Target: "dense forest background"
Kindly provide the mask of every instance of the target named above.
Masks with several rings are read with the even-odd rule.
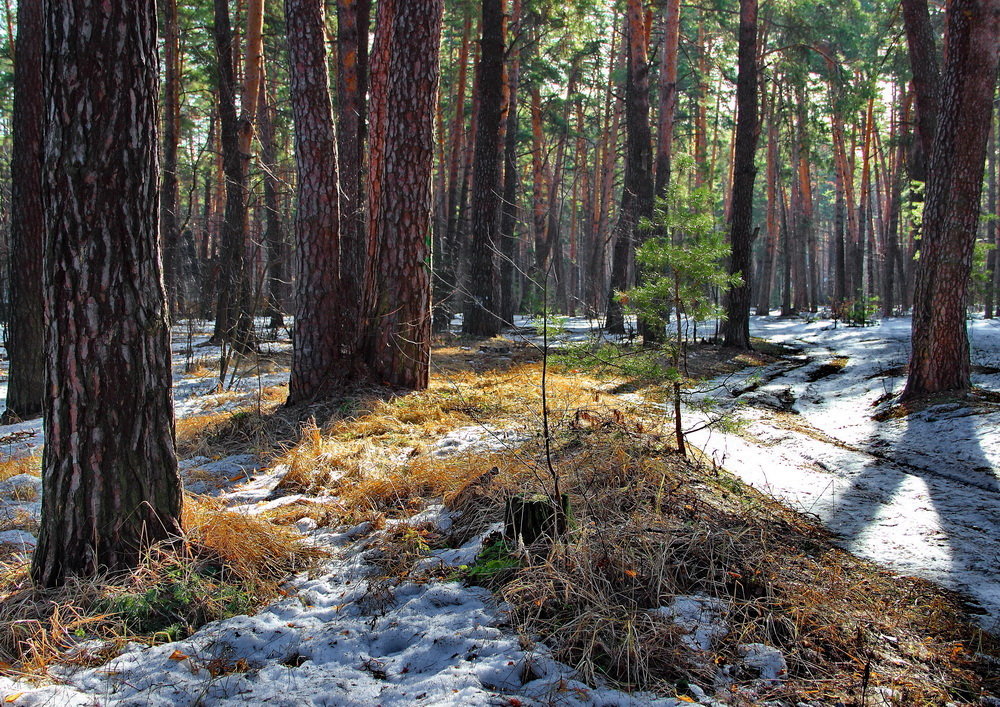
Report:
[[[752,302],[757,312],[814,312],[830,306],[847,316],[896,315],[911,307],[925,168],[916,135],[916,107],[901,6],[895,2],[818,3],[805,0],[761,4],[758,48],[760,117],[752,223],[760,230],[753,247]],[[625,5],[613,2],[524,0],[506,7],[505,94],[504,204],[499,239],[500,317],[542,310],[542,278],[552,311],[602,317],[606,311],[627,158],[626,93],[630,92]],[[165,267],[174,317],[214,318],[229,266],[224,260],[225,181],[219,106],[220,84],[211,2],[161,2],[163,229]],[[738,8],[734,3],[664,3],[645,6],[648,111],[658,184],[672,154],[692,155],[694,167],[676,177],[711,190],[714,222],[724,229],[731,211],[736,115]],[[291,307],[291,242],[296,178],[288,54],[282,2],[231,2],[235,99],[253,125],[247,194],[249,217],[244,256],[253,309],[278,326]],[[483,27],[479,3],[445,2],[440,52],[440,89],[434,117],[433,210],[435,323],[440,329],[462,306],[473,249],[473,173],[477,121],[485,88],[477,77]],[[0,221],[2,292],[9,293],[10,161],[16,3],[5,0],[0,41]],[[971,305],[993,317],[997,284],[995,216],[981,219],[974,257]],[[332,87],[342,80],[343,55],[338,59],[338,11],[374,23],[375,13],[363,2],[328,3],[326,17]],[[263,11],[262,66],[247,67],[248,5]],[[991,133],[983,214],[997,213],[996,126]],[[343,83],[332,93],[339,121],[350,108]],[[255,105],[246,105],[250,74],[261,82]],[[930,8],[937,35],[942,35],[943,12]],[[361,26],[356,37],[367,43],[372,31]]]

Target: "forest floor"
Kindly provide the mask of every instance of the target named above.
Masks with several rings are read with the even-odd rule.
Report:
[[[868,329],[776,317],[753,320],[758,353],[735,355],[704,344],[692,349],[685,421],[695,448],[686,460],[675,452],[662,360],[629,349],[595,345],[588,321],[564,320],[546,375],[550,437],[543,436],[540,337],[528,325],[490,342],[449,337],[435,346],[431,388],[399,397],[380,390],[360,391],[334,405],[284,410],[290,344],[280,336],[219,389],[217,348],[202,346],[208,332],[193,323],[174,332],[175,394],[181,467],[190,508],[230,534],[230,549],[250,554],[270,536],[282,538],[282,569],[293,575],[252,604],[190,620],[158,632],[119,620],[125,596],[160,602],[164,577],[150,571],[129,580],[147,593],[106,595],[106,587],[49,596],[29,588],[25,567],[38,525],[40,422],[0,427],[0,701],[24,705],[194,704],[360,705],[1000,704],[1000,647],[995,636],[1000,615],[1000,478],[1000,324],[972,324],[976,392],[967,399],[935,400],[914,411],[892,406],[905,375],[910,321],[899,318]],[[505,501],[515,494],[550,493],[556,477],[571,503],[571,523],[559,541],[526,547],[502,541]],[[215,543],[216,560],[232,561]]]

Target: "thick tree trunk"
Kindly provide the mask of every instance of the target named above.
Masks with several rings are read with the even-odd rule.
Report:
[[[292,364],[287,405],[293,405],[334,396],[359,372],[357,359],[359,304],[357,297],[348,298],[351,274],[344,270],[341,260],[343,238],[339,218],[339,192],[337,165],[337,147],[327,65],[323,0],[285,0],[285,16],[288,35],[292,106],[295,123],[295,149],[298,172],[298,188],[295,224],[296,251],[295,311]]]
[[[360,286],[368,269],[366,241],[364,175],[366,132],[368,73],[368,43],[371,0],[337,0],[338,32],[337,50],[338,54],[337,88],[338,92],[338,152],[340,183],[341,270],[349,288],[355,286],[345,294],[352,299],[361,297]]]
[[[481,55],[478,71],[480,98],[476,135],[472,197],[472,238],[470,246],[466,304],[464,308],[463,334],[477,336],[496,336],[500,331],[502,322],[498,316],[500,297],[497,264],[498,231],[500,210],[501,160],[500,148],[504,114],[504,29],[503,0],[483,0]]]
[[[917,273],[913,320],[912,351],[904,398],[945,391],[964,391],[970,387],[970,357],[965,321],[971,262],[978,221],[987,141],[995,86],[1000,42],[1000,0],[953,0],[947,11],[947,54],[940,92],[940,108],[931,157],[923,222],[924,233]]]
[[[931,157],[940,103],[940,68],[927,0],[902,0],[902,8],[916,101],[917,123],[917,149],[911,161],[911,174],[916,181],[926,181],[927,165]]]
[[[727,318],[724,335],[724,345],[744,349],[751,349],[749,326],[752,289],[752,248],[756,233],[753,227],[753,192],[756,173],[755,162],[756,147],[759,133],[757,69],[757,0],[740,0],[740,18],[737,89],[737,114],[730,236],[732,251],[729,270],[730,274],[741,274],[743,283],[730,288],[727,300]]]
[[[37,2],[21,2],[18,6],[18,30],[17,34],[13,120],[13,143],[11,159],[10,290],[11,305],[9,321],[7,350],[10,363],[4,424],[41,416],[44,408],[45,379],[42,258],[45,229],[44,211],[42,206],[43,130],[45,123],[45,107],[43,89],[44,18],[42,4]]]
[[[168,323],[158,245],[157,145],[156,132],[158,88],[155,2],[148,0],[125,3],[94,4],[47,3],[45,54],[47,121],[45,184],[46,203],[45,304],[48,325],[46,431],[43,465],[42,525],[32,567],[32,579],[43,586],[59,585],[72,575],[90,576],[135,566],[145,547],[177,532],[181,501],[181,489],[175,453]]]
[[[430,290],[431,177],[433,165],[434,106],[437,100],[439,73],[439,42],[444,0],[408,0],[395,6],[391,25],[385,24],[380,11],[378,31],[388,43],[389,70],[385,98],[371,99],[387,105],[386,121],[379,126],[386,131],[380,141],[384,146],[383,172],[373,177],[383,181],[379,210],[379,253],[375,284],[376,299],[372,319],[372,349],[367,353],[373,378],[398,388],[426,389],[429,376],[431,323]]]

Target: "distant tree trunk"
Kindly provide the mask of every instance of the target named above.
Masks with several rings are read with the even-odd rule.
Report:
[[[997,134],[1000,127],[991,116],[991,123],[990,142],[988,152],[989,175],[988,180],[989,185],[985,211],[995,217],[987,226],[987,241],[990,246],[987,257],[985,292],[985,318],[992,319],[995,314],[995,301],[997,290],[997,254],[996,249],[1000,242],[1000,211],[998,199],[998,173],[997,166],[998,156],[997,151],[1000,141]],[[1000,116],[1000,107],[994,112]]]
[[[284,326],[284,313],[287,300],[288,283],[287,266],[287,248],[279,200],[278,151],[275,140],[273,121],[266,88],[266,82],[262,74],[262,85],[259,93],[257,122],[260,128],[261,157],[264,169],[263,179],[265,212],[265,242],[266,246],[268,307],[271,327],[279,328]]]
[[[1000,38],[1000,0],[952,0],[947,12],[947,53],[940,91],[940,107],[931,157],[924,215],[924,235],[918,264],[914,308],[911,358],[904,399],[944,391],[964,391],[970,387],[970,360],[965,318],[973,248],[977,230],[987,141],[996,81]]]
[[[171,317],[176,315],[179,304],[180,257],[178,215],[179,196],[177,170],[178,160],[178,144],[180,128],[180,63],[176,0],[162,0],[164,63],[164,81],[161,152],[163,162],[160,189],[160,222],[161,238],[164,245],[163,262],[168,308]]]
[[[349,283],[360,286],[363,281],[367,266],[364,177],[367,108],[368,68],[368,43],[371,0],[337,0],[338,32],[337,50],[338,56],[337,86],[338,90],[338,152],[340,181],[341,239],[341,268]],[[351,297],[360,297],[360,290],[347,293]]]
[[[421,389],[428,387],[431,326],[430,291],[431,178],[433,166],[434,107],[437,100],[439,73],[439,44],[444,0],[407,0],[394,7],[391,25],[385,24],[380,11],[378,31],[388,43],[389,66],[385,97],[372,95],[373,103],[386,104],[385,136],[379,138],[384,147],[383,173],[374,176],[383,181],[379,210],[379,256],[375,277],[376,304],[372,315],[372,347],[367,355],[375,380],[400,388]]]
[[[500,331],[503,322],[497,317],[500,302],[497,256],[501,176],[501,136],[504,113],[504,29],[503,0],[483,0],[481,53],[478,75],[480,101],[476,134],[472,197],[472,236],[469,258],[468,289],[463,322],[463,334],[476,336],[496,336]]]
[[[756,233],[753,227],[753,195],[756,172],[755,163],[756,147],[759,133],[757,67],[757,0],[740,0],[740,17],[737,92],[737,117],[731,210],[730,240],[732,251],[729,270],[731,274],[741,274],[743,283],[731,288],[727,300],[727,318],[724,334],[724,345],[741,349],[751,349],[749,324],[752,290],[752,248]]]
[[[42,206],[43,130],[45,123],[45,106],[43,88],[44,15],[41,2],[19,2],[18,12],[13,115],[13,142],[11,159],[10,294],[11,303],[7,349],[10,362],[6,406],[2,421],[6,424],[41,416],[44,409],[45,379],[42,258],[45,229],[44,211]]]
[[[515,288],[515,278],[517,243],[516,233],[518,214],[518,165],[517,160],[518,132],[518,93],[520,81],[520,52],[517,43],[508,48],[507,121],[505,132],[503,192],[500,221],[500,245],[501,249],[500,272],[500,287],[501,293],[500,316],[503,321],[512,323],[517,307]],[[521,25],[522,0],[513,0],[511,16],[510,36],[516,41]]]
[[[606,328],[611,333],[621,334],[625,332],[623,308],[617,293],[629,287],[628,273],[633,262],[635,248],[643,239],[638,232],[640,220],[652,216],[654,196],[654,186],[652,170],[651,135],[649,117],[649,69],[646,51],[648,39],[642,0],[628,0],[626,14],[628,67],[625,96],[626,134],[626,158],[624,182],[615,240],[611,278],[607,305]],[[663,337],[640,322],[641,334],[651,342]]]
[[[655,169],[655,192],[658,197],[664,198],[670,178],[674,122],[677,100],[677,82],[679,47],[680,15],[680,0],[668,0],[664,7],[664,38],[661,51],[659,104],[658,136]]]
[[[125,3],[46,3],[45,57],[47,128],[44,195],[46,200],[45,305],[47,323],[47,387],[41,531],[32,566],[32,579],[41,586],[57,586],[73,575],[87,576],[134,567],[144,548],[178,532],[182,492],[175,453],[168,324],[158,245],[157,143],[156,134],[158,87],[155,2],[146,0]]]
[[[768,113],[768,140],[766,162],[767,181],[766,192],[766,241],[764,255],[764,264],[761,277],[756,315],[765,316],[770,314],[771,296],[776,262],[777,248],[780,237],[778,219],[777,187],[778,177],[778,118],[777,91],[774,90]]]
[[[238,118],[236,106],[236,85],[233,56],[234,47],[227,0],[214,0],[214,34],[218,64],[220,139],[225,180],[225,211],[221,229],[220,271],[215,329],[212,339],[214,343],[231,342],[238,351],[250,351],[253,347],[253,334],[245,248],[248,226],[246,159],[241,154],[241,135],[253,129]]]

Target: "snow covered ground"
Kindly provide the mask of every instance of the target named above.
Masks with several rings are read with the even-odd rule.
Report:
[[[327,529],[305,519],[296,526],[333,555],[316,574],[296,577],[289,585],[290,595],[254,616],[239,616],[207,625],[185,640],[148,647],[138,645],[97,668],[54,668],[58,684],[41,686],[0,676],[0,703],[59,707],[75,705],[317,705],[369,707],[375,705],[578,705],[674,707],[691,701],[622,692],[577,681],[574,670],[552,659],[544,645],[527,645],[508,627],[505,612],[487,590],[454,582],[411,582],[395,588],[389,598],[377,596],[371,583],[373,544],[378,535],[367,523],[353,528]],[[180,462],[189,491],[216,494],[238,511],[253,514],[306,497],[299,495],[273,498],[284,468],[267,469],[251,454],[215,460],[199,457]],[[200,376],[184,373],[191,363],[218,361],[219,348],[201,346],[210,332],[201,330],[191,337],[174,335],[175,404],[178,417],[230,410],[248,403],[260,388],[287,381],[287,372],[245,377],[234,385],[237,394],[215,395],[217,380],[206,370]],[[21,475],[0,483],[0,518],[40,514],[38,477]],[[441,456],[520,441],[509,432],[460,427],[441,438],[430,453]],[[23,456],[39,452],[43,434],[39,421],[0,428],[0,454]],[[423,563],[446,567],[472,563],[481,547],[482,535],[460,548],[441,550]],[[0,536],[0,541],[30,553],[35,537],[14,529]],[[757,666],[755,646],[747,646],[747,669],[760,673],[765,684],[772,678],[774,660]],[[670,617],[685,631],[704,632],[701,619],[676,609]],[[408,522],[430,522],[445,530],[452,520],[439,506]],[[692,687],[706,705],[717,704]],[[98,650],[101,646],[84,643],[79,650]],[[277,352],[289,346],[280,343],[269,346]]]
[[[751,334],[802,349],[796,360],[744,372],[725,381],[732,400],[749,427],[739,435],[707,430],[693,434],[692,441],[742,479],[799,510],[815,515],[840,536],[846,549],[900,571],[969,593],[982,608],[981,624],[995,631],[1000,625],[1000,405],[983,402],[939,404],[902,418],[876,422],[873,417],[889,394],[900,393],[905,382],[902,369],[909,356],[910,319],[891,319],[869,328],[834,327],[830,321],[754,317]],[[970,326],[975,386],[1000,392],[1000,322],[977,320]]]
[[[749,422],[740,435],[707,430],[694,434],[693,441],[743,479],[823,521],[840,534],[847,548],[906,573],[926,577],[970,593],[984,607],[984,624],[995,629],[1000,612],[1000,531],[1000,406],[938,405],[906,418],[877,423],[871,419],[879,400],[900,389],[908,350],[909,320],[890,320],[870,329],[833,328],[831,322],[754,318],[754,334],[801,348],[794,359],[727,378],[729,400]],[[302,522],[298,526],[333,554],[320,572],[293,580],[294,593],[253,617],[241,616],[208,625],[186,640],[148,648],[137,646],[99,668],[63,670],[60,684],[40,687],[0,677],[0,701],[29,705],[227,705],[263,703],[278,705],[690,705],[689,701],[623,693],[576,681],[572,669],[553,660],[542,646],[524,647],[505,625],[505,612],[485,590],[452,582],[409,583],[399,586],[390,601],[374,606],[368,581],[373,537],[370,527],[318,529]],[[253,514],[284,500],[271,497],[282,470],[262,468],[255,458],[244,455],[221,460],[189,459],[185,470],[200,469],[201,490],[216,492],[242,511]],[[179,417],[230,408],[261,386],[281,382],[286,374],[272,373],[239,382],[243,394],[221,401],[211,394],[215,379],[183,374],[185,359],[218,356],[217,349],[193,348],[192,341],[175,343],[175,397]],[[979,321],[972,328],[977,385],[1000,391],[1000,324]],[[683,626],[696,644],[723,628],[682,608],[703,606],[705,599],[680,597],[659,613]],[[0,428],[0,453],[19,456],[37,451],[42,431],[37,423]],[[778,679],[782,657],[767,646],[746,645],[746,665],[757,667],[763,679]],[[469,563],[477,554],[481,537],[461,548],[441,551],[433,562],[450,565]],[[441,439],[435,453],[446,454],[478,441],[465,427]],[[437,507],[420,519],[446,526],[451,518]],[[589,321],[565,321],[577,338],[589,335]],[[37,500],[29,492],[16,508],[37,514]],[[0,500],[0,513],[15,506]],[[226,483],[208,484],[212,475]]]

